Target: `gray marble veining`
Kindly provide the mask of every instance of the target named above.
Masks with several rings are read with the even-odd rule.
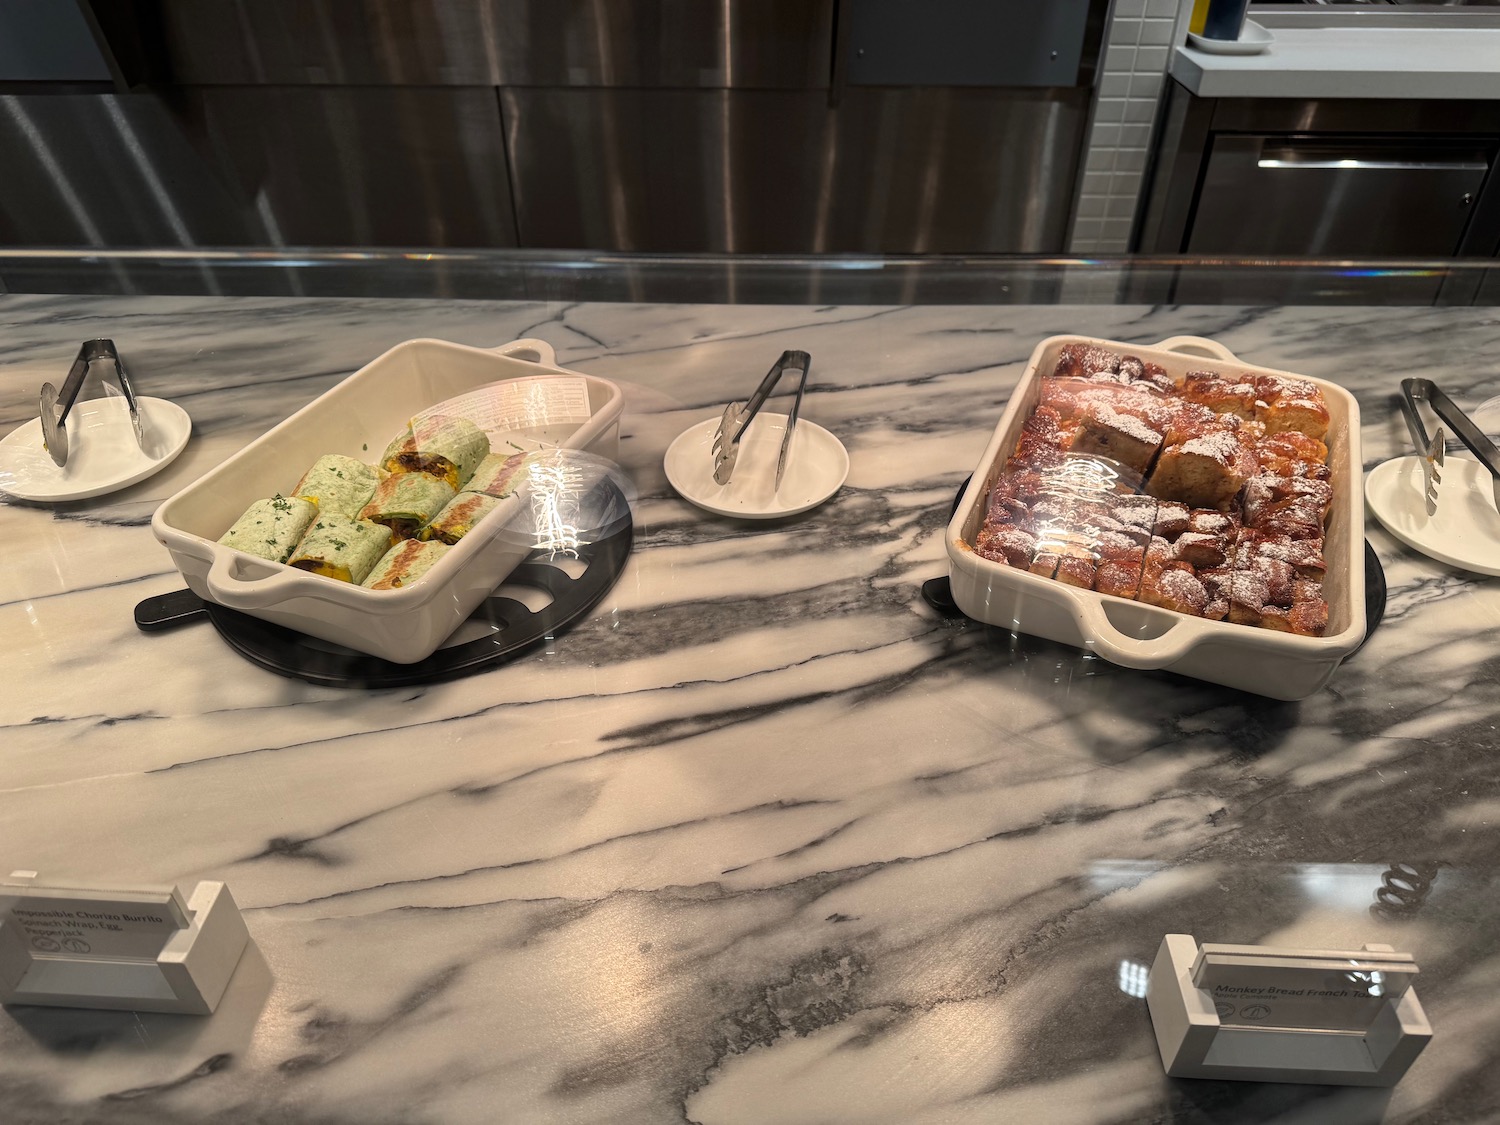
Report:
[[[1468,1122],[1500,1119],[1500,951],[1498,585],[1413,555],[1373,528],[1392,591],[1384,625],[1317,697],[1292,705],[1111,665],[1057,645],[938,616],[918,597],[922,581],[946,572],[942,527],[1036,341],[1064,331],[1146,343],[1181,334],[1211,335],[1251,362],[1340,381],[1360,397],[1366,467],[1405,449],[1389,397],[1403,374],[1429,374],[1469,408],[1500,392],[1500,314],[1476,309],[1033,307],[981,308],[563,305],[472,302],[0,296],[0,430],[18,426],[85,337],[113,336],[144,393],[178,401],[195,419],[192,444],[168,471],[116,495],[58,506],[0,505],[0,634],[7,639],[0,713],[0,862],[75,880],[229,882],[256,942],[211,1019],[20,1008],[0,1014],[0,1120],[23,1122],[775,1121],[780,1122]],[[247,665],[206,624],[145,636],[131,622],[134,603],[182,584],[147,526],[155,504],[400,339],[430,336],[487,346],[530,334],[552,342],[561,363],[618,381],[627,392],[621,459],[635,486],[636,550],[623,577],[587,621],[506,668],[446,684],[376,692],[315,687]],[[1162,1074],[1138,982],[1165,931],[1212,940],[1339,946],[1384,940],[1419,957],[1421,994],[1438,1036],[1395,1092],[1167,1081]],[[827,506],[763,526],[707,516],[673,495],[661,466],[670,439],[746,389],[789,346],[815,356],[803,416],[839,434],[852,455],[849,483]],[[1429,895],[1407,917],[1379,919],[1367,909],[1389,863],[1441,863]]]

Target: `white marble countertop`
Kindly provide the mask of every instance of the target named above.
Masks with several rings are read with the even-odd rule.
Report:
[[[1276,703],[1169,676],[1125,671],[1056,645],[938,616],[919,599],[920,583],[946,571],[941,530],[955,489],[973,467],[1036,340],[1063,331],[1150,343],[1182,332],[1215,337],[1252,361],[1341,381],[1361,397],[1367,464],[1395,452],[1404,439],[1387,398],[1403,374],[1433,375],[1468,406],[1499,392],[1500,314],[1478,309],[696,307],[412,301],[0,296],[0,430],[27,419],[39,383],[64,371],[82,338],[116,339],[143,393],[178,401],[195,419],[193,442],[170,470],[119,495],[54,508],[1,504],[0,861],[63,879],[136,882],[228,881],[254,939],[217,1014],[202,1018],[15,1007],[0,1015],[0,1121],[19,1122],[1174,1122],[1476,1122],[1500,1105],[1500,919],[1499,586],[1409,555],[1375,532],[1392,590],[1386,622],[1322,693],[1301,704]],[[627,392],[621,459],[636,486],[636,549],[621,580],[587,620],[516,664],[451,683],[378,692],[316,687],[247,665],[205,624],[147,636],[131,623],[135,603],[181,585],[147,523],[158,502],[398,340],[426,335],[488,346],[528,334],[552,341],[562,363],[619,381]],[[1395,1092],[1166,1080],[1138,985],[1165,931],[1217,940],[1339,947],[1380,940],[1415,953],[1436,1039]],[[670,438],[745,390],[786,347],[810,350],[816,367],[803,415],[840,435],[853,458],[848,485],[824,508],[766,527],[706,516],[671,494],[660,465]],[[1382,871],[1395,862],[1442,864],[1428,896],[1396,920],[1369,914]]]
[[[1221,55],[1204,52],[1186,44],[1175,49],[1169,73],[1191,93],[1203,97],[1500,99],[1500,27],[1426,28],[1330,26],[1326,27],[1269,26],[1276,41],[1259,55]]]

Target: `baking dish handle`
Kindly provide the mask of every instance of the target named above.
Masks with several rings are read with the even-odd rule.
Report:
[[[307,576],[304,572],[284,567],[261,578],[243,579],[233,573],[237,560],[229,551],[217,552],[205,580],[212,601],[228,608],[247,610],[261,609],[283,600],[291,587],[301,585]]]
[[[544,340],[533,338],[522,338],[491,349],[496,354],[549,367],[556,367],[556,354],[552,346]]]
[[[1164,340],[1153,346],[1161,349],[1190,355],[1194,354],[1227,361],[1237,361],[1238,357],[1223,345],[1211,339],[1183,334]]]
[[[1080,599],[1075,604],[1077,619],[1090,648],[1113,663],[1137,669],[1154,669],[1166,667],[1178,661],[1192,649],[1198,638],[1190,618],[1185,617],[1169,626],[1165,632],[1153,638],[1132,637],[1118,630],[1109,619],[1102,602],[1094,599]]]

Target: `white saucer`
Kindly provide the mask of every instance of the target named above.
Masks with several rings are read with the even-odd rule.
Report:
[[[70,454],[66,465],[57,467],[44,447],[40,419],[33,419],[0,440],[0,490],[20,500],[56,502],[89,498],[119,490],[153,475],[173,461],[187,444],[192,422],[184,409],[169,401],[148,397],[137,398],[145,449],[137,441],[123,396],[115,396],[75,403],[66,423]]]
[[[1475,573],[1500,576],[1500,514],[1495,507],[1491,475],[1476,461],[1449,456],[1442,467],[1436,515],[1428,517],[1424,501],[1424,479],[1418,456],[1408,456],[1383,462],[1366,476],[1365,495],[1370,510],[1393,536],[1412,548],[1436,560]]]
[[[1275,41],[1274,35],[1256,21],[1246,19],[1237,40],[1212,39],[1190,32],[1187,36],[1188,43],[1194,48],[1206,53],[1224,55],[1253,55],[1265,52]]]
[[[847,451],[835,436],[816,424],[800,418],[794,434],[781,488],[775,489],[775,471],[787,416],[762,412],[753,419],[743,438],[730,484],[721,486],[713,478],[712,440],[721,419],[716,416],[694,425],[673,441],[664,458],[668,480],[683,498],[713,513],[741,518],[766,519],[794,515],[810,510],[833,496],[845,481],[850,467]]]

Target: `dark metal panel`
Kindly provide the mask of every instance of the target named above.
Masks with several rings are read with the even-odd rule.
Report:
[[[522,246],[532,247],[725,252],[1044,252],[1062,245],[1086,111],[1087,91],[849,90],[835,109],[816,93],[761,92],[511,90],[501,91]]]
[[[68,0],[5,0],[0,5],[0,81],[109,81],[110,73],[80,10]]]
[[[1193,97],[1179,84],[1169,79],[1161,115],[1162,123],[1147,180],[1143,216],[1137,248],[1144,253],[1176,254],[1182,250],[1208,144],[1213,101]]]
[[[1299,133],[1322,132],[1352,133],[1365,132],[1391,134],[1408,132],[1425,134],[1500,133],[1500,102],[1378,99],[1339,99],[1233,98],[1229,99],[1197,99],[1213,104],[1213,128],[1216,132]]]
[[[498,106],[492,90],[259,88],[180,91],[170,102],[154,94],[0,96],[0,243],[16,246],[171,246],[256,245],[515,246]]]
[[[0,95],[0,233],[0,243],[15,246],[178,246],[244,243],[253,239],[228,184],[213,175],[166,104],[151,95]]]
[[[379,88],[244,88],[200,88],[187,93],[218,166],[225,168],[261,226],[269,245],[512,246],[516,244],[499,111],[493,89]]]
[[[843,0],[839,20],[849,22],[847,77],[851,85],[920,85],[1008,87],[1077,85],[1092,0],[989,0],[984,4],[966,0]]]
[[[1188,241],[1191,253],[1255,254],[1372,257],[1409,256],[1445,257],[1455,253],[1470,216],[1470,208],[1489,167],[1492,150],[1423,140],[1322,137],[1317,138],[1219,134],[1214,139]]]
[[[153,78],[157,83],[231,85],[247,84],[660,86],[755,88],[825,88],[829,82],[834,0],[441,0],[159,0],[151,16],[163,21],[167,62]],[[93,0],[97,8],[120,0]]]

